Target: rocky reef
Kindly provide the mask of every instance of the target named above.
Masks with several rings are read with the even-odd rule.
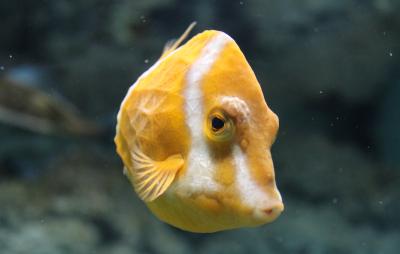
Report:
[[[0,123],[0,253],[163,253],[372,253],[391,254],[399,253],[400,193],[400,104],[400,4],[395,0],[341,1],[328,0],[273,1],[211,1],[158,0],[144,1],[62,1],[1,1],[0,6],[0,26],[4,36],[0,42],[0,79],[14,80],[61,97],[77,107],[85,118],[107,130],[100,136],[84,137],[62,133],[46,135]],[[242,48],[262,85],[268,104],[280,116],[280,132],[272,151],[276,169],[277,181],[285,202],[285,211],[277,221],[268,226],[203,235],[191,234],[172,228],[154,218],[135,194],[122,173],[122,166],[114,151],[113,139],[116,111],[130,84],[158,58],[165,42],[180,35],[192,20],[198,21],[195,33],[206,29],[220,29],[231,35]]]

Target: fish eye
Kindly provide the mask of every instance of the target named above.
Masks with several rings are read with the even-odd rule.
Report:
[[[211,140],[218,141],[225,141],[230,140],[233,135],[234,131],[234,125],[232,120],[227,114],[222,111],[218,110],[212,111],[208,118],[207,131],[207,135]]]
[[[212,129],[215,132],[217,132],[224,128],[225,124],[225,120],[220,118],[219,116],[214,116],[211,121]]]

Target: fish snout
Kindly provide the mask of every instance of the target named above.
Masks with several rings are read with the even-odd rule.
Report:
[[[279,200],[277,200],[273,202],[263,206],[258,207],[254,209],[253,214],[256,220],[258,220],[262,221],[266,223],[268,222],[272,222],[274,220],[283,212],[284,208],[283,202]]]

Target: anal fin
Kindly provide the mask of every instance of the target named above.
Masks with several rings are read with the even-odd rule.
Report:
[[[130,171],[134,188],[138,195],[143,201],[150,202],[154,200],[166,191],[173,181],[177,173],[182,167],[184,163],[184,160],[180,154],[173,155],[162,161],[154,161],[138,149],[135,149],[132,153],[133,170]]]

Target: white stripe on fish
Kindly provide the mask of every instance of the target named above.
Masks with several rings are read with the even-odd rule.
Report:
[[[188,72],[186,78],[187,83],[184,93],[186,101],[185,107],[186,121],[190,130],[191,138],[191,148],[188,155],[187,161],[188,165],[186,173],[179,183],[179,186],[191,192],[197,192],[202,191],[206,192],[218,190],[219,185],[214,179],[215,165],[212,165],[212,160],[210,156],[203,131],[203,123],[204,117],[203,106],[203,96],[201,84],[204,75],[208,73],[212,66],[219,56],[225,45],[232,39],[224,33],[219,33],[207,43],[198,59],[193,63]]]

